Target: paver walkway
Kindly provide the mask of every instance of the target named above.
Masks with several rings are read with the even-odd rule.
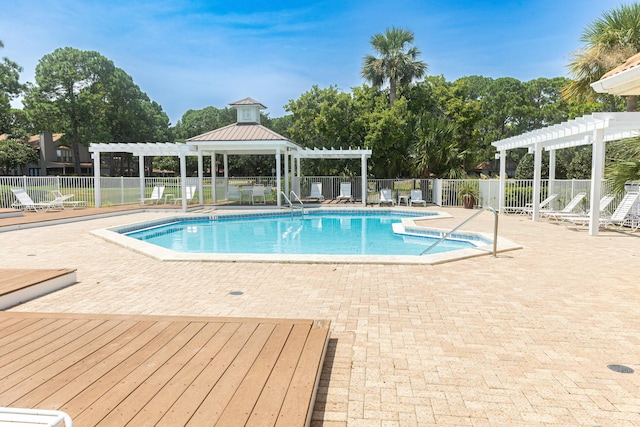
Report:
[[[330,342],[313,415],[315,425],[447,425],[535,426],[540,425],[640,425],[640,233],[624,234],[608,231],[596,237],[546,222],[533,223],[522,216],[500,216],[500,235],[522,245],[525,249],[501,254],[498,258],[482,257],[433,266],[395,265],[228,263],[162,263],[89,235],[90,230],[167,215],[159,211],[2,233],[0,268],[77,268],[78,284],[12,309],[24,311],[330,319],[331,323]],[[463,209],[443,209],[457,218],[434,221],[435,226],[453,226],[471,214]],[[464,228],[490,232],[493,220],[490,214],[480,216]],[[625,375],[606,368],[613,363],[635,368],[635,373]]]

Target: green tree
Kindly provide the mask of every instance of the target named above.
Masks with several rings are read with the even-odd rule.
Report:
[[[11,129],[11,111],[10,101],[19,96],[24,91],[24,85],[20,84],[19,80],[20,72],[22,72],[22,67],[4,56],[0,62],[0,134],[5,133],[10,133]],[[0,39],[0,49],[5,46]]]
[[[371,37],[370,44],[379,56],[368,55],[364,57],[361,75],[375,87],[380,88],[385,82],[389,81],[389,100],[390,106],[394,105],[396,98],[398,85],[407,85],[417,78],[421,78],[427,72],[427,64],[419,60],[420,50],[415,46],[410,46],[415,41],[413,32],[399,28],[386,29],[385,34],[376,34]]]
[[[30,164],[36,164],[40,161],[38,155],[35,149],[24,143],[14,140],[2,140],[0,143],[0,168],[3,172],[3,174],[7,174],[10,169],[17,168],[21,168]]]
[[[607,144],[607,166],[605,170],[605,174],[606,178],[612,181],[615,192],[624,192],[625,184],[630,181],[640,181],[640,141],[637,137],[613,143]]]
[[[41,59],[36,67],[35,77],[36,83],[26,95],[24,101],[25,106],[39,131],[47,130],[64,133],[63,142],[72,146],[76,173],[80,173],[80,163],[79,146],[95,142],[108,142],[109,133],[101,116],[105,111],[104,102],[107,84],[115,68],[112,62],[95,51],[82,51],[68,47],[57,49],[52,53],[46,55]]]
[[[433,176],[441,178],[463,178],[466,174],[463,167],[464,157],[459,148],[456,136],[457,128],[455,124],[443,118],[431,118],[424,116],[418,120],[416,128],[416,142],[413,147],[412,171],[420,177],[429,178]]]
[[[640,4],[635,2],[630,4],[624,4],[614,9],[604,12],[602,16],[591,23],[584,29],[581,38],[584,45],[580,50],[573,54],[568,66],[572,79],[571,83],[565,87],[564,96],[571,98],[579,98],[594,99],[596,93],[589,85],[602,78],[604,74],[622,63],[633,54],[640,52]],[[637,96],[627,96],[627,111],[635,111],[637,107]]]

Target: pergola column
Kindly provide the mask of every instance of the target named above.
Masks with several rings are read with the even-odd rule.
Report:
[[[548,177],[549,175],[548,182],[548,194],[552,194],[555,193],[555,185],[556,163],[556,150],[549,150],[549,166]]]
[[[92,156],[94,164],[94,195],[95,205],[97,208],[101,207],[101,193],[100,178],[101,174],[100,167],[100,156],[102,152],[99,151],[92,153]]]
[[[500,172],[499,189],[499,212],[504,214],[506,191],[506,150],[500,150],[499,154],[500,162]]]
[[[181,185],[181,191],[182,207],[183,213],[187,211],[186,185],[186,156],[184,153],[180,153],[179,156],[181,179],[180,187]]]
[[[542,143],[538,141],[534,146],[534,166],[533,189],[533,211],[532,220],[537,221],[540,217],[540,211],[539,213],[540,205],[541,175],[542,149]]]
[[[144,155],[140,154],[139,155],[138,157],[139,161],[139,179],[140,199],[142,200],[145,196],[145,180],[144,159]]]
[[[216,153],[212,151],[211,156],[211,175],[212,197],[212,203],[216,204],[217,200],[216,184],[217,170]],[[225,189],[226,187],[226,182],[225,180]],[[226,167],[225,169],[225,174],[226,172]],[[203,199],[203,195],[201,198]]]
[[[604,136],[604,129],[598,129],[593,132],[592,165],[590,204],[589,217],[590,215],[589,226],[589,235],[597,235],[599,231],[600,214],[599,207],[599,203],[601,196],[601,189],[604,166],[604,153],[605,149]]]

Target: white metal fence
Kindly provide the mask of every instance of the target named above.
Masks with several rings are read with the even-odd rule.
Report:
[[[469,180],[413,179],[367,179],[367,203],[378,204],[380,189],[391,189],[394,199],[399,200],[401,196],[408,197],[413,189],[421,190],[423,199],[432,204],[443,206],[463,206],[459,192],[462,185],[469,181],[477,182],[480,195],[477,201],[478,206],[499,208],[499,180]],[[11,188],[24,188],[35,202],[53,200],[52,191],[57,190],[64,194],[74,194],[73,200],[86,201],[88,206],[95,206],[94,177],[59,177],[5,176],[0,178],[0,208],[9,208],[15,200]],[[114,206],[140,203],[140,179],[136,177],[101,177],[100,181],[102,206]],[[312,183],[318,182],[322,183],[322,193],[326,200],[336,199],[340,192],[340,183],[350,181],[353,197],[357,200],[362,200],[361,177],[350,177],[318,176],[316,177],[304,177],[294,180],[292,189],[301,199],[309,196]],[[560,209],[579,192],[590,193],[590,180],[542,180],[541,185],[541,200],[553,193],[559,194],[552,208]],[[216,178],[215,201],[226,201],[227,185],[241,186],[245,185],[262,184],[272,191],[267,191],[267,201],[275,201],[279,191],[276,187],[276,177],[242,177]],[[506,180],[505,207],[512,208],[523,207],[532,202],[533,180]],[[181,197],[180,177],[157,178],[144,178],[144,197],[149,197],[154,186],[161,185],[165,187],[165,195]],[[205,204],[213,202],[212,179],[208,177],[203,179],[203,199]],[[604,181],[602,195],[612,192],[609,183]],[[197,178],[190,177],[185,185],[197,185]],[[588,207],[588,197],[585,202],[584,208]],[[195,200],[199,200],[200,196],[196,194]]]

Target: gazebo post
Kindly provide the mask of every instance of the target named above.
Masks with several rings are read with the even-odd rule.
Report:
[[[211,156],[211,176],[212,198],[212,203],[216,204],[217,200],[217,190],[216,192],[217,185],[216,181],[217,175],[217,170],[216,153],[212,151]],[[200,197],[203,199],[203,196]],[[226,169],[225,167],[225,171],[226,173]],[[204,203],[203,201],[202,204]]]
[[[199,204],[202,205],[204,204],[203,187],[203,177],[204,173],[203,162],[203,156],[202,152],[198,151],[197,155],[198,169],[198,188],[199,200]]]
[[[288,149],[285,149],[284,158],[284,178],[285,194],[290,195],[289,188],[289,153]]]
[[[281,206],[281,194],[280,190],[281,186],[281,151],[280,147],[277,147],[276,150],[276,176],[277,198],[277,207],[280,208]]]

